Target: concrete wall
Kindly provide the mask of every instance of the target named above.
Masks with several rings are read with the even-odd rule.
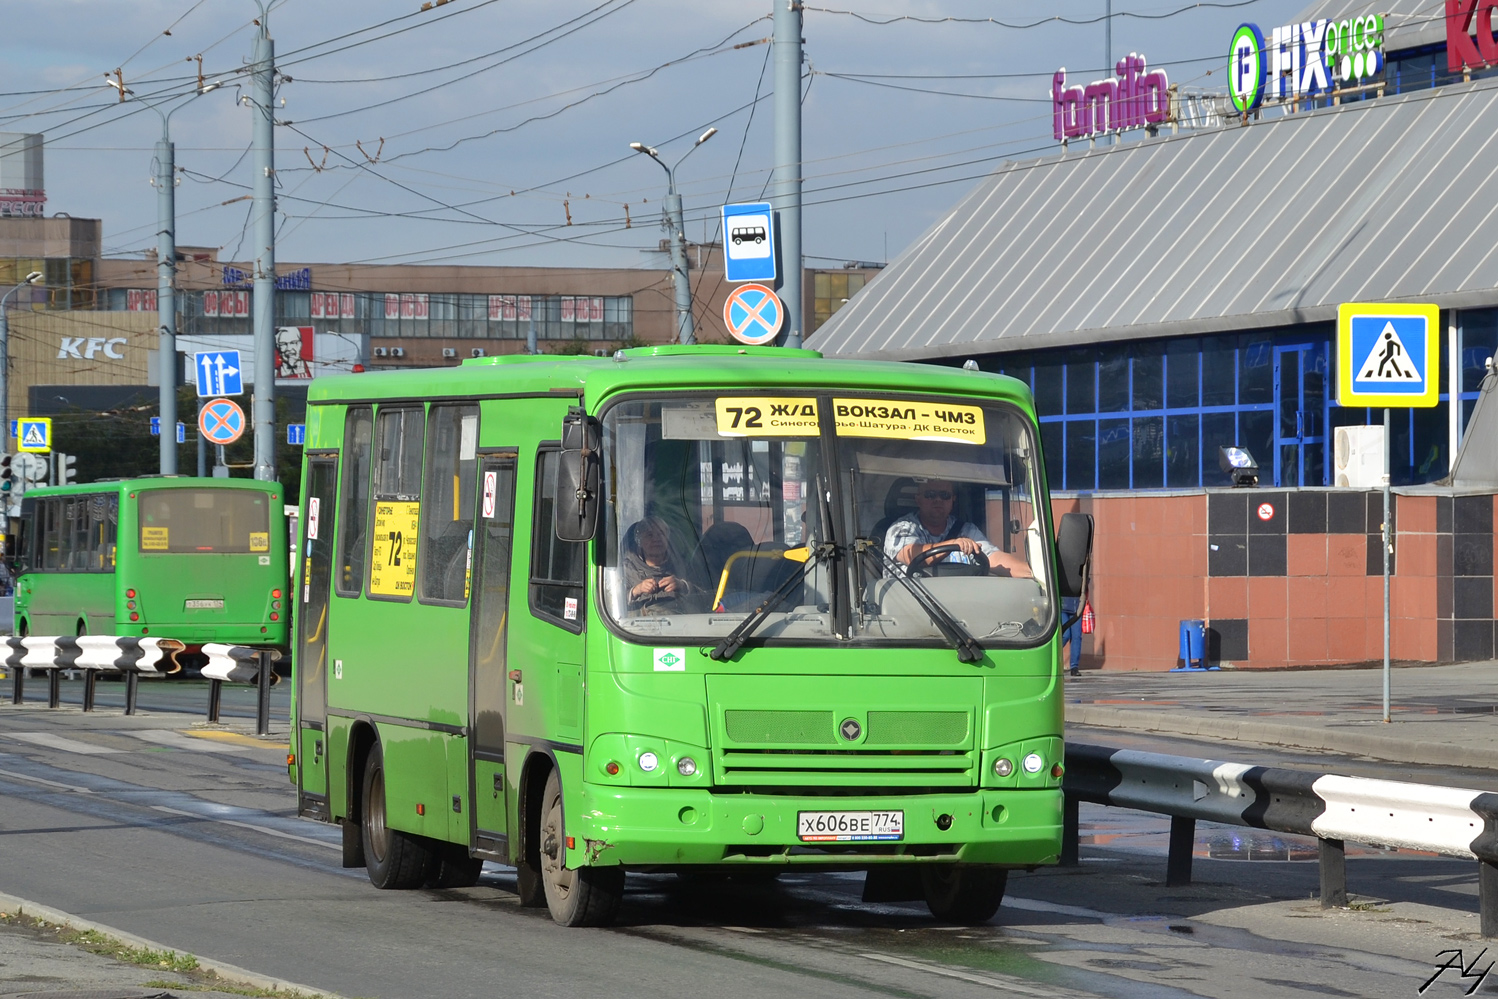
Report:
[[[1053,500],[1054,512],[1091,512],[1097,523],[1091,596],[1098,630],[1084,641],[1083,667],[1128,670],[1163,670],[1176,666],[1181,619],[1208,621],[1209,659],[1242,667],[1276,667],[1370,662],[1382,659],[1382,564],[1378,538],[1383,496],[1377,491],[1306,489],[1302,490],[1215,490],[1163,493],[1061,495]],[[1498,496],[1459,496],[1426,488],[1395,494],[1391,597],[1392,658],[1420,662],[1482,661],[1498,653],[1494,616],[1495,521],[1498,517]]]

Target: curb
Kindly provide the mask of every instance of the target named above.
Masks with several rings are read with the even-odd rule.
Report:
[[[17,914],[24,910],[26,915],[81,931],[95,931],[117,939],[131,947],[185,953],[179,949],[154,941],[38,903],[0,892],[0,911]],[[344,999],[336,994],[320,989],[263,975],[229,964],[192,955],[196,958],[200,969],[211,972],[229,983],[246,985],[261,989],[300,993],[316,999]]]
[[[1241,742],[1280,747],[1328,751],[1395,762],[1448,766],[1455,758],[1465,766],[1498,770],[1498,749],[1343,731],[1332,731],[1267,721],[1235,719],[1216,714],[1137,708],[1118,708],[1086,704],[1066,703],[1065,720],[1070,724]]]

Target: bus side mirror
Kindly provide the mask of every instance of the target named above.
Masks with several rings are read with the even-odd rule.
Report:
[[[1057,589],[1062,597],[1077,598],[1082,596],[1085,586],[1087,569],[1092,549],[1094,522],[1091,515],[1078,513],[1063,514],[1056,544],[1057,561],[1059,571]]]
[[[556,485],[555,532],[559,540],[571,542],[590,541],[596,533],[600,500],[601,430],[598,420],[585,414],[581,407],[570,407],[562,426],[562,449],[559,459]]]

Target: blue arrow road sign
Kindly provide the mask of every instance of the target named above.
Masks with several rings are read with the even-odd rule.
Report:
[[[769,203],[749,203],[726,205],[722,209],[726,280],[730,282],[763,281],[774,283],[777,275],[774,215]]]
[[[201,352],[194,354],[197,389],[198,398],[238,395],[243,393],[242,369],[239,350],[225,350],[223,351]]]
[[[150,418],[150,432],[152,436],[160,436],[160,416],[154,416]]]
[[[176,425],[176,439],[178,444],[185,443],[186,433],[185,423],[179,421]]]
[[[299,446],[305,444],[305,424],[287,424],[287,441],[289,445]]]

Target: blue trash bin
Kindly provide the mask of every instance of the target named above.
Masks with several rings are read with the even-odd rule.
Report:
[[[1180,624],[1179,641],[1179,657],[1183,668],[1192,669],[1205,669],[1205,622],[1201,620],[1181,620]]]

